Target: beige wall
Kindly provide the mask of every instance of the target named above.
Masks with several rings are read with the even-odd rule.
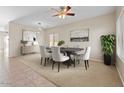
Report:
[[[45,33],[45,37],[46,45],[48,45],[48,40],[49,42],[48,35],[51,33],[58,33],[59,35],[59,40],[63,40],[65,41],[65,45],[74,46],[79,45],[77,46],[85,48],[87,46],[91,46],[92,50],[91,51],[91,58],[98,61],[103,61],[102,53],[101,49],[100,36],[106,34],[111,33],[115,33],[115,15],[116,14],[112,13],[111,14],[100,16],[86,20],[83,20],[76,22],[66,25],[60,26],[46,30]],[[90,29],[89,36],[90,41],[88,42],[78,42],[74,43],[70,42],[70,31],[73,30],[77,29],[81,29],[84,28],[88,28]]]
[[[14,23],[10,23],[9,26],[9,39],[10,37],[9,42],[9,55],[10,57],[14,57],[19,56],[21,52],[20,49],[21,45],[20,41],[22,40],[22,32],[23,30],[27,30],[31,31],[29,30],[33,31],[37,31],[39,30],[38,29],[33,27],[19,24]],[[44,39],[43,35],[44,37],[44,32],[43,31],[39,31],[40,32],[42,41],[44,41],[43,39]],[[44,42],[40,42],[42,43]]]
[[[124,60],[123,60],[118,56],[118,54],[116,53],[116,67],[117,67],[118,71],[124,86]],[[124,8],[124,7],[118,7],[116,12],[116,20],[118,20],[119,17],[121,12],[122,8]],[[118,32],[118,29],[116,30],[116,34]],[[118,44],[119,42],[117,41],[117,47],[118,47]],[[116,37],[119,37],[119,36],[116,36]],[[118,49],[115,49],[118,50]],[[118,24],[117,24],[118,25]],[[117,40],[117,39],[116,39]]]
[[[0,31],[0,50],[3,50],[4,48],[4,37],[8,34],[6,32]]]

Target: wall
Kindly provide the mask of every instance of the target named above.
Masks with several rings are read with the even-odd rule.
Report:
[[[7,29],[4,29],[7,27],[3,26],[0,26],[0,50],[3,50],[4,48],[4,38],[7,34],[6,31],[7,33]]]
[[[20,24],[13,23],[9,23],[9,39],[10,37],[9,42],[9,57],[14,57],[22,55],[21,54],[21,48],[20,50],[21,45],[20,40],[22,40],[22,32],[23,30],[34,31],[38,31],[38,28],[33,27]],[[44,37],[44,32],[43,31],[39,31],[41,35],[40,38],[40,40],[42,40],[40,43],[40,45],[43,44],[44,39],[43,41]]]
[[[58,33],[59,35],[59,40],[63,40],[65,41],[65,45],[74,46],[79,45],[77,46],[85,48],[87,46],[91,46],[92,50],[91,51],[91,58],[98,61],[103,61],[103,57],[101,49],[100,36],[105,34],[114,33],[115,33],[115,15],[116,14],[112,13],[111,14],[100,16],[86,20],[83,20],[76,22],[66,25],[60,26],[46,30],[45,33],[46,39],[45,37],[46,45],[48,45],[49,37],[47,36],[51,33]],[[74,43],[70,42],[70,31],[76,29],[81,29],[83,28],[89,28],[90,30],[89,39],[91,40],[88,42],[81,42],[77,43],[79,42]]]
[[[0,32],[3,31],[5,31],[5,27],[4,26],[0,26]]]
[[[119,73],[119,74],[123,83],[123,86],[124,86],[124,60],[118,56],[118,53],[116,52],[117,54],[116,54],[116,66]],[[116,20],[118,20],[119,17],[121,12],[122,8],[124,8],[124,7],[118,7],[116,11]],[[119,42],[117,41],[117,48],[118,48],[118,44]],[[118,29],[116,30],[116,34],[118,32]],[[117,36],[118,38],[119,36]],[[115,49],[118,50],[118,49]],[[118,24],[117,24],[118,25]],[[117,39],[116,39],[117,40]]]
[[[0,50],[3,50],[4,48],[4,37],[8,34],[2,31],[0,31]]]

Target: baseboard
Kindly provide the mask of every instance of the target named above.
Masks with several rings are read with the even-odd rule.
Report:
[[[21,56],[22,55],[15,55],[17,56],[14,55],[10,56],[10,55],[7,57],[12,58],[13,58]]]
[[[91,61],[101,62],[105,62],[103,60],[94,58],[90,58]]]
[[[117,66],[116,67],[116,68],[119,74],[119,76],[122,82],[123,87],[124,85],[124,81],[119,70]]]

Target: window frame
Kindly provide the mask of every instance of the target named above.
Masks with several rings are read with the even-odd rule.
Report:
[[[124,63],[124,26],[121,26],[124,25],[124,24],[123,24],[122,23],[122,19],[121,21],[122,18],[121,17],[124,17],[124,8],[122,8],[122,9],[119,16],[118,16],[116,24],[116,41],[117,47],[116,45],[117,49],[116,51],[118,56]],[[123,22],[124,23],[124,20]],[[123,18],[123,19],[124,19],[124,18]]]
[[[50,33],[49,36],[49,46],[57,46],[57,44],[59,40],[59,34],[57,33]],[[50,36],[52,36],[52,41],[50,41]],[[51,44],[51,42],[52,42],[52,43]]]

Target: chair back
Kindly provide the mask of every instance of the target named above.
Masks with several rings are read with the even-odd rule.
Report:
[[[91,47],[87,47],[85,53],[83,57],[84,60],[89,60],[91,49]]]
[[[46,51],[45,46],[40,46],[40,52],[42,57],[45,57]]]
[[[60,61],[61,58],[60,47],[51,47],[52,53],[52,57],[54,61]]]

